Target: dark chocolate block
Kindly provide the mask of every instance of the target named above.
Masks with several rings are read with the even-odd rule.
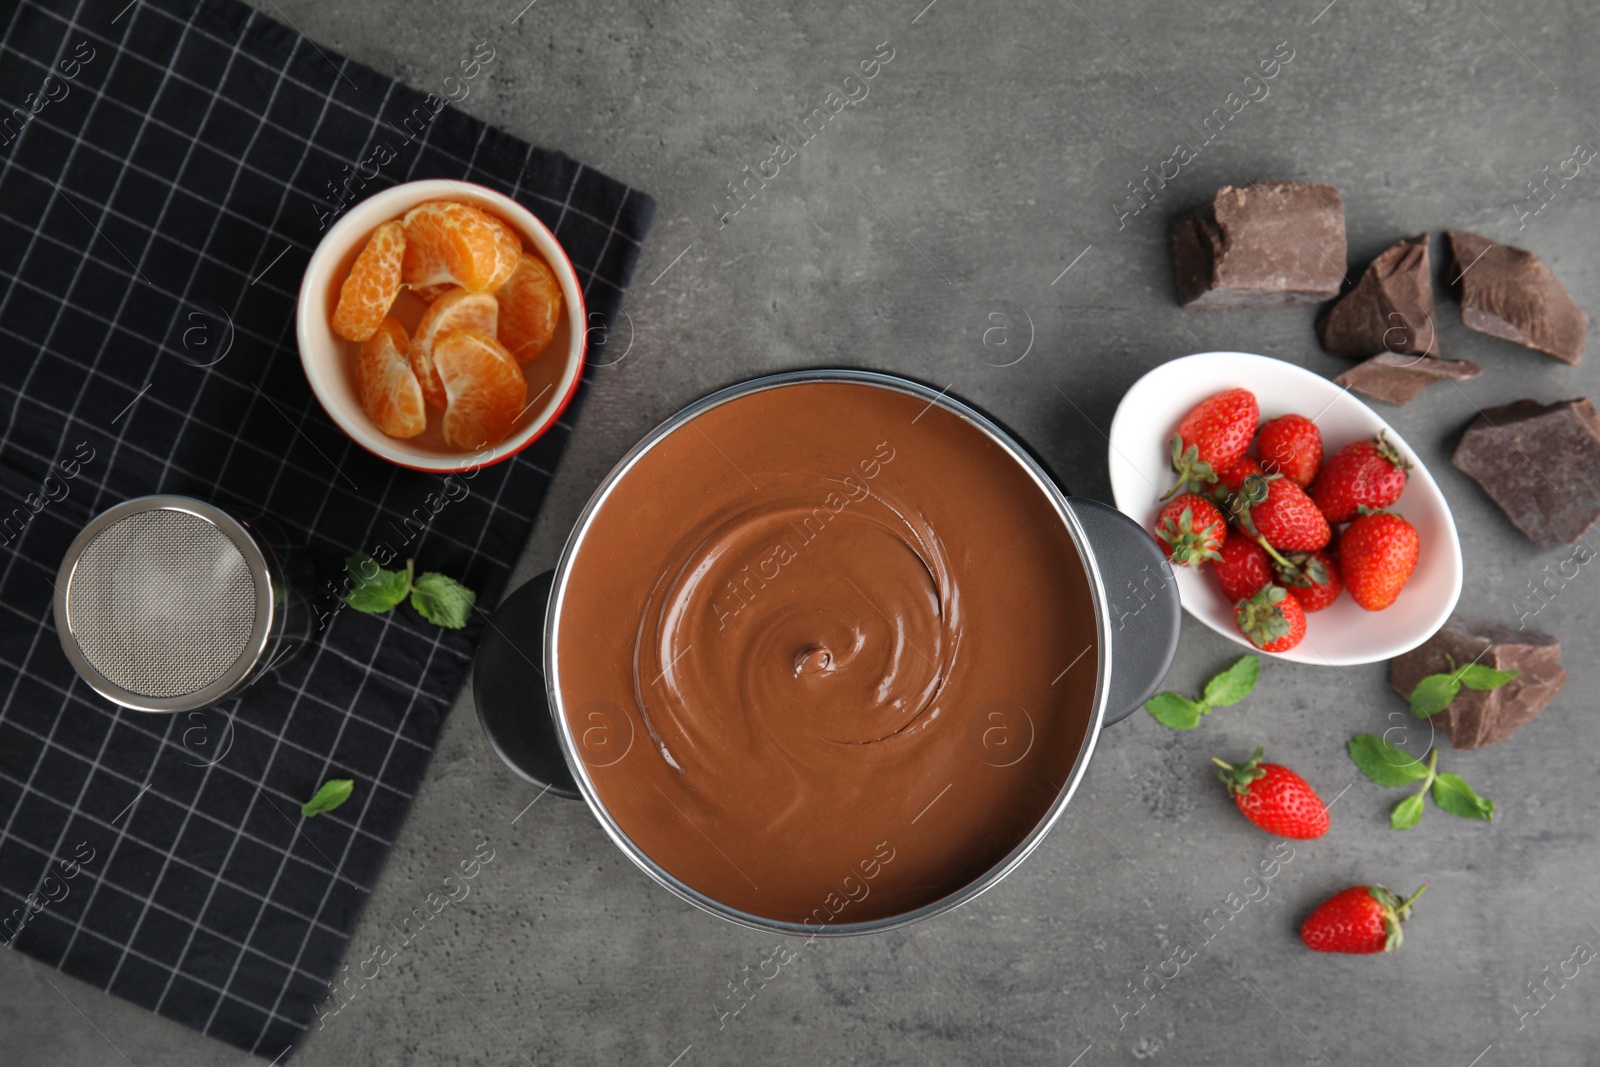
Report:
[[[1546,405],[1527,399],[1484,411],[1467,427],[1452,457],[1452,464],[1473,478],[1532,542],[1542,547],[1576,541],[1600,516],[1600,423],[1590,399],[1580,398]]]
[[[1400,241],[1376,257],[1366,269],[1356,286],[1328,309],[1317,324],[1319,338],[1326,351],[1333,355],[1359,359],[1385,352],[1439,356],[1434,309],[1427,233],[1414,238]]]
[[[1563,687],[1569,677],[1562,668],[1560,642],[1551,635],[1495,624],[1452,618],[1442,629],[1420,647],[1390,662],[1390,684],[1406,699],[1425,676],[1448,671],[1473,662],[1500,670],[1521,670],[1522,674],[1494,690],[1473,690],[1463,686],[1447,708],[1429,718],[1430,724],[1446,733],[1454,748],[1474,748],[1504,740],[1542,711]]]
[[[1464,231],[1449,231],[1451,284],[1460,302],[1462,323],[1469,328],[1537,350],[1573,366],[1579,363],[1586,343],[1588,317],[1546,265],[1535,254]]]
[[[1478,365],[1469,361],[1433,358],[1419,355],[1404,355],[1393,352],[1384,352],[1372,357],[1334,378],[1336,383],[1371,397],[1396,405],[1405,405],[1429,385],[1440,380],[1466,380],[1478,377],[1482,372]]]
[[[1345,270],[1347,250],[1342,203],[1338,190],[1329,184],[1292,181],[1274,181],[1221,187],[1210,206],[1175,224],[1169,235],[1180,304],[1194,308],[1276,307],[1316,304],[1339,294]]]

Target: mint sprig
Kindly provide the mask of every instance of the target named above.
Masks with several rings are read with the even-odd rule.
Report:
[[[1259,678],[1261,666],[1259,657],[1247,654],[1210,679],[1206,684],[1200,699],[1194,700],[1174,692],[1159,693],[1147,700],[1144,706],[1156,720],[1172,729],[1194,729],[1203,715],[1209,714],[1213,708],[1231,705],[1240,701],[1252,690]]]
[[[1381,785],[1392,787],[1420,781],[1421,786],[1416,793],[1400,801],[1391,812],[1390,821],[1392,829],[1403,830],[1416,825],[1422,817],[1426,798],[1430,793],[1436,805],[1447,812],[1461,817],[1491,820],[1495,807],[1494,802],[1475,793],[1460,775],[1437,771],[1437,749],[1429,749],[1425,763],[1374,735],[1360,734],[1352,738],[1347,747],[1352,760],[1364,775]]]
[[[1503,671],[1472,662],[1456,669],[1451,660],[1452,671],[1427,675],[1414,688],[1410,696],[1410,711],[1419,718],[1425,718],[1445,710],[1463,686],[1470,689],[1482,691],[1498,688],[1522,674],[1520,670]]]
[[[475,602],[475,593],[452,578],[435,572],[415,573],[414,560],[407,559],[404,570],[388,570],[380,567],[372,556],[366,553],[353,553],[344,562],[352,583],[344,598],[351,607],[366,613],[381,613],[390,610],[409,596],[412,607],[425,619],[444,628],[459,629],[465,626]]]
[[[311,799],[301,806],[302,816],[309,817],[337,808],[352,796],[354,782],[350,779],[330,779],[321,786]]]

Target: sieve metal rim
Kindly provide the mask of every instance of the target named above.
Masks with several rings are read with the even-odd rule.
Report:
[[[240,685],[261,661],[277,621],[278,610],[273,597],[273,583],[267,555],[250,531],[228,513],[202,500],[181,495],[163,494],[131,498],[97,515],[71,542],[58,569],[53,600],[54,621],[62,649],[81,678],[103,697],[132,710],[156,713],[173,713],[202,707],[219,699]],[[104,676],[87,659],[70,629],[67,600],[72,578],[85,550],[108,528],[135,515],[160,510],[182,511],[213,525],[233,543],[249,567],[256,595],[256,618],[247,642],[235,662],[213,682],[193,692],[170,697],[155,697],[129,691]]]

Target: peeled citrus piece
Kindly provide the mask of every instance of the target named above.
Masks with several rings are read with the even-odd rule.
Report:
[[[407,357],[408,342],[403,326],[394,317],[386,317],[360,348],[356,363],[356,376],[363,409],[385,434],[399,439],[419,435],[426,427],[426,413],[422,391]]]
[[[467,450],[478,450],[497,444],[510,433],[526,402],[526,382],[520,368],[497,340],[482,333],[467,330],[445,334],[434,346],[433,359],[448,396],[448,403],[443,422],[443,434],[448,445]]]
[[[515,268],[516,261],[503,230],[504,225],[472,205],[450,201],[428,201],[408,211],[404,217],[405,248],[402,274],[405,282],[416,288],[448,283],[474,291],[488,291],[502,286]]]
[[[330,323],[336,333],[349,340],[363,342],[373,336],[383,322],[400,288],[406,240],[401,222],[389,221],[378,226],[358,256],[340,290],[340,296]]]
[[[411,342],[409,359],[427,401],[434,408],[444,410],[447,405],[446,390],[434,365],[433,352],[437,340],[446,334],[462,330],[471,330],[493,338],[497,336],[498,306],[495,295],[453,287],[433,302],[420,320]]]
[[[500,309],[500,327],[498,337],[519,364],[526,364],[544,351],[553,337],[562,307],[562,296],[559,283],[550,267],[537,256],[525,254],[520,257],[519,266],[506,285],[494,293]]]
[[[438,284],[412,288],[413,294],[425,304],[433,304],[439,297],[457,287],[448,283]]]
[[[501,254],[510,258],[513,271],[524,250],[523,240],[520,234],[506,221],[493,213],[485,211],[485,216],[496,230],[500,238]]]

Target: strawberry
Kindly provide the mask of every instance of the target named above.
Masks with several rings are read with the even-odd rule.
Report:
[[[1307,782],[1292,770],[1277,764],[1261,762],[1265,749],[1258,745],[1249,761],[1238,768],[1213,757],[1213,762],[1224,770],[1218,777],[1227,787],[1241,813],[1256,826],[1272,835],[1301,840],[1318,838],[1326,832],[1330,822],[1327,808]]]
[[[1227,521],[1216,505],[1204,497],[1194,493],[1184,493],[1167,503],[1158,514],[1154,530],[1164,552],[1173,564],[1200,568],[1209,560],[1216,560],[1227,537]]]
[[[1277,580],[1299,601],[1304,611],[1310,613],[1325,609],[1337,599],[1344,587],[1335,557],[1328,550],[1324,549],[1308,555],[1300,554],[1288,558],[1296,565],[1291,568],[1277,567],[1276,572]]]
[[[1171,497],[1185,488],[1215,481],[1217,472],[1232,463],[1245,452],[1255,434],[1259,417],[1259,407],[1255,396],[1247,389],[1235,388],[1211,396],[1189,411],[1180,424],[1170,443],[1172,464],[1178,475],[1178,482],[1163,498]]]
[[[1344,532],[1338,545],[1343,579],[1353,599],[1367,611],[1383,610],[1394,602],[1416,565],[1420,549],[1419,537],[1415,528],[1404,518],[1391,512],[1377,512],[1358,516]]]
[[[1286,651],[1296,646],[1304,637],[1306,630],[1306,616],[1298,600],[1290,596],[1281,586],[1271,585],[1261,589],[1235,606],[1235,621],[1240,631],[1259,649],[1270,652]]]
[[[1293,482],[1277,474],[1251,474],[1245,478],[1239,491],[1231,496],[1229,506],[1247,532],[1265,539],[1265,543],[1280,551],[1314,551],[1325,547],[1332,537],[1330,525],[1309,495]]]
[[[1211,568],[1229,601],[1234,603],[1247,598],[1265,586],[1275,584],[1271,562],[1264,549],[1257,543],[1245,536],[1234,536],[1228,538],[1221,548],[1219,557]]]
[[[1328,459],[1311,490],[1311,495],[1329,523],[1342,523],[1355,518],[1362,509],[1381,510],[1394,504],[1404,491],[1408,477],[1407,472],[1411,465],[1381,432],[1374,439],[1357,441],[1347,446]]]
[[[1313,911],[1301,928],[1301,939],[1308,947],[1318,951],[1363,954],[1389,952],[1400,946],[1402,939],[1401,924],[1410,917],[1411,907],[1426,888],[1426,884],[1405,901],[1381,885],[1349,887],[1334,895]]]
[[[1290,414],[1268,421],[1261,427],[1256,449],[1266,470],[1278,472],[1302,488],[1310,486],[1316,477],[1321,463],[1323,450],[1320,432],[1312,421],[1298,414]]]
[[[1247,477],[1251,474],[1260,474],[1265,473],[1254,457],[1243,455],[1218,472],[1216,493],[1224,499],[1229,495],[1240,491]]]

